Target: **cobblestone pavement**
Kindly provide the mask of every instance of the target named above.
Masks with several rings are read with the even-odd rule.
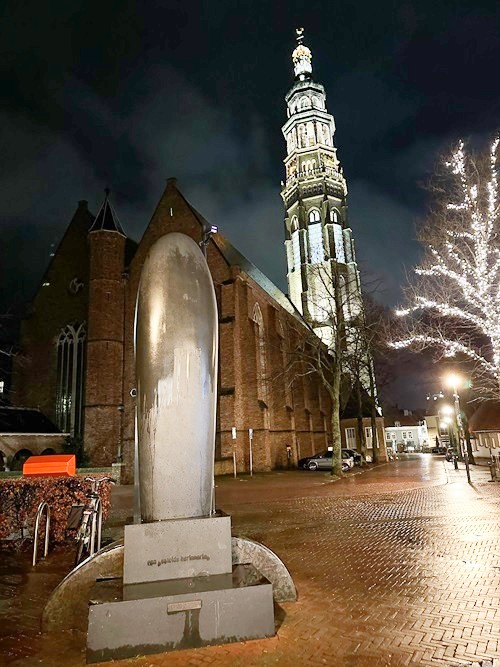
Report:
[[[488,470],[473,468],[473,487],[466,483],[464,470],[456,471],[440,457],[415,455],[333,483],[324,473],[291,472],[257,476],[250,480],[218,479],[218,505],[233,515],[233,532],[264,542],[282,557],[293,576],[299,595],[298,603],[286,603],[277,608],[277,635],[269,639],[145,657],[112,664],[148,667],[196,665],[267,666],[327,665],[334,667],[372,667],[414,665],[476,665],[500,667],[500,484],[488,483]],[[43,585],[38,589],[27,579],[17,583],[16,598],[10,600],[9,613],[17,619],[15,632],[0,607],[0,665],[3,645],[6,665],[84,665],[83,637],[75,633],[46,639],[35,633],[36,618],[47,592],[58,577],[54,559],[36,568]],[[9,630],[2,645],[1,627]],[[18,613],[22,603],[27,613]],[[0,572],[0,594],[4,582]]]

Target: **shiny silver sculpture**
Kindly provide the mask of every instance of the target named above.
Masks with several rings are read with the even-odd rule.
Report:
[[[212,512],[212,493],[215,439],[217,376],[218,322],[215,295],[211,276],[203,253],[190,237],[177,233],[169,233],[158,240],[150,249],[142,269],[136,304],[137,439],[141,514],[141,522],[124,526],[123,577],[98,581],[92,589],[87,632],[87,662],[98,662],[193,647],[272,636],[275,632],[272,583],[252,564],[259,557],[273,579],[279,559],[262,558],[263,548],[255,544],[233,565],[233,542],[231,536],[231,517],[221,512]],[[203,245],[208,238],[204,229]]]
[[[212,279],[205,259],[198,245],[188,235],[171,233],[161,237],[150,249],[143,266],[137,297],[135,327],[137,390],[137,428],[139,456],[141,517],[143,522],[209,516],[211,510],[215,439],[217,384],[218,324],[216,299]]]

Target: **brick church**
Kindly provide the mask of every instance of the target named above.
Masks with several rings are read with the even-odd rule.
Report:
[[[285,209],[285,239],[290,297],[285,295],[220,233],[214,233],[208,242],[207,259],[217,296],[220,336],[216,471],[227,471],[235,451],[239,471],[249,470],[249,428],[252,432],[253,466],[257,471],[287,466],[287,446],[294,460],[326,448],[329,443],[330,399],[319,381],[310,375],[287,381],[285,368],[290,332],[312,336],[311,329],[328,344],[328,332],[312,300],[322,287],[314,284],[314,267],[340,263],[360,291],[351,231],[347,223],[347,188],[333,142],[334,120],[326,108],[324,87],[312,80],[311,53],[300,41],[293,54],[295,81],[286,98],[289,117],[283,129],[287,144],[286,177],[282,192]],[[21,362],[14,366],[12,394],[17,405],[36,406],[65,433],[81,437],[92,466],[102,466],[123,459],[128,471],[132,470],[135,436],[134,319],[137,286],[148,249],[162,234],[181,231],[200,243],[210,224],[186,201],[174,178],[170,178],[139,244],[127,237],[107,193],[97,216],[91,214],[85,201],[81,201],[45,273],[21,329]],[[342,429],[343,446],[356,446],[355,421],[348,413]],[[379,439],[383,443],[382,419]]]

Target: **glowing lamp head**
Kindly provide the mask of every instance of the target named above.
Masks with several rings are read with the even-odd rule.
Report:
[[[445,377],[445,382],[447,386],[453,389],[457,388],[463,384],[463,380],[461,376],[457,374],[453,373],[451,373]]]
[[[443,405],[440,410],[440,412],[444,415],[450,416],[451,415],[454,413],[454,408],[450,405]]]

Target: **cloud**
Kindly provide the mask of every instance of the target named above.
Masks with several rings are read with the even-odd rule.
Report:
[[[357,258],[362,274],[380,283],[378,298],[384,302],[393,305],[402,300],[401,287],[406,283],[405,270],[417,261],[419,246],[415,239],[415,225],[416,215],[414,211],[398,203],[391,194],[385,193],[364,181],[355,181],[350,184],[349,205],[349,218],[357,250]]]

